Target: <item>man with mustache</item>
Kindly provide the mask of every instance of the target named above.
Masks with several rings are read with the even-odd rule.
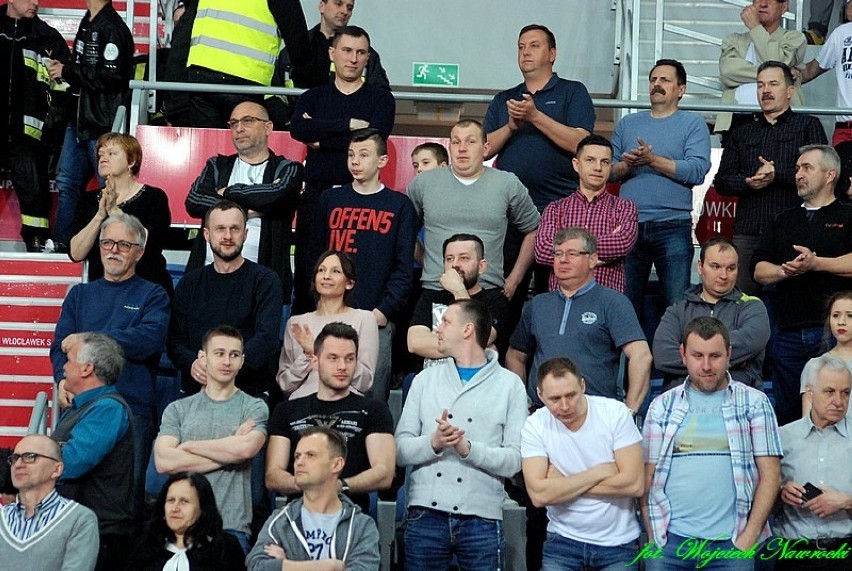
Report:
[[[852,207],[837,200],[834,191],[840,170],[840,160],[836,151],[828,145],[810,145],[800,149],[795,169],[798,204],[782,212],[768,225],[754,254],[751,265],[755,281],[765,286],[774,284],[773,306],[777,316],[777,330],[773,334],[772,349],[776,413],[780,426],[801,419],[800,376],[807,361],[823,353],[823,328],[826,300],[838,292],[852,289]]]
[[[781,428],[780,433],[784,456],[781,463],[783,518],[776,518],[775,529],[782,538],[794,540],[807,537],[807,546],[799,544],[799,548],[820,551],[846,550],[846,556],[841,559],[816,561],[807,567],[823,571],[848,569],[852,560],[848,548],[852,543],[852,480],[848,477],[852,469],[852,441],[849,436],[849,421],[846,415],[849,405],[852,376],[844,360],[825,354],[816,359],[813,375],[805,380],[813,405],[809,415]],[[801,563],[790,560],[778,560],[775,569],[785,571],[801,568]],[[815,462],[815,458],[821,458],[824,450],[831,450],[831,462]],[[808,493],[809,483],[819,489],[819,496]],[[780,547],[784,544],[770,541],[767,548]]]
[[[675,60],[663,59],[656,62],[649,74],[650,111],[627,115],[617,124],[612,142],[614,161],[611,178],[622,181],[620,197],[635,202],[639,215],[638,238],[625,263],[626,294],[639,314],[652,264],[656,267],[661,289],[668,306],[681,300],[690,284],[690,269],[693,256],[692,231],[692,187],[702,183],[710,167],[710,142],[708,128],[700,116],[695,113],[679,110],[679,102],[686,92],[686,72],[683,65]]]
[[[274,374],[279,348],[279,332],[281,325],[282,286],[277,275],[267,268],[246,259],[241,252],[247,237],[246,213],[241,206],[228,200],[223,200],[213,205],[206,213],[204,221],[204,238],[209,243],[213,256],[212,264],[188,272],[176,286],[173,304],[173,317],[170,323],[168,345],[169,357],[182,375],[182,390],[188,394],[194,394],[207,383],[207,369],[203,357],[198,354],[206,331],[221,324],[231,325],[239,330],[244,339],[245,362],[236,380],[236,386],[251,396],[261,397],[274,386]]]
[[[425,359],[424,367],[431,366],[444,357],[439,351],[436,330],[449,304],[458,299],[477,299],[487,307],[492,318],[492,325],[489,346],[496,345],[501,361],[505,358],[510,333],[507,329],[508,301],[499,288],[484,288],[479,281],[479,277],[485,270],[488,264],[486,259],[482,240],[477,235],[460,233],[450,236],[443,244],[444,273],[440,278],[441,290],[424,289],[415,307],[407,336],[408,349],[412,353]]]
[[[754,252],[760,242],[760,237],[778,214],[785,209],[798,205],[800,201],[796,194],[795,163],[799,147],[812,144],[825,144],[827,140],[823,127],[816,117],[796,113],[789,108],[796,90],[790,68],[786,64],[776,61],[766,61],[759,67],[757,86],[758,97],[762,111],[734,128],[727,136],[720,166],[713,183],[719,195],[738,197],[733,239],[745,267],[749,266]],[[758,295],[763,289],[753,279],[750,271],[739,272],[736,286],[748,295]]]

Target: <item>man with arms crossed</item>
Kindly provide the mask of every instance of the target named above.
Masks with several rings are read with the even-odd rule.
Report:
[[[566,569],[608,569],[617,565],[627,569],[638,569],[636,562],[637,545],[640,529],[636,516],[633,498],[641,496],[644,489],[641,437],[629,409],[612,399],[585,395],[585,383],[575,365],[566,358],[554,358],[542,364],[538,372],[538,394],[546,408],[540,409],[527,419],[522,434],[521,452],[525,486],[535,506],[547,506],[549,536],[544,546],[542,571],[555,571]]]
[[[171,403],[164,412],[161,428],[154,449],[157,470],[162,473],[195,472],[204,473],[213,488],[218,508],[222,516],[224,529],[239,540],[245,552],[249,550],[249,527],[252,517],[251,474],[252,460],[260,451],[266,439],[267,405],[260,399],[251,397],[236,387],[235,382],[238,373],[244,362],[243,339],[238,330],[230,326],[222,325],[208,331],[203,338],[199,358],[205,362],[207,383],[200,392]]]
[[[640,505],[651,543],[642,550],[647,571],[667,571],[671,569],[753,569],[756,545],[770,536],[767,521],[779,489],[781,445],[777,424],[769,400],[764,393],[733,380],[728,372],[731,354],[728,331],[720,321],[703,315],[690,321],[685,328],[681,355],[689,374],[684,384],[660,395],[651,403],[644,425],[646,488]],[[700,558],[699,551],[712,552],[718,550],[733,552],[731,557],[707,561]],[[703,550],[689,549],[695,542],[703,544]]]

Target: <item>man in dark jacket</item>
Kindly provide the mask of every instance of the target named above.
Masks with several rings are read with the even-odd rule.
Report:
[[[688,373],[680,353],[685,325],[697,317],[704,316],[715,317],[725,325],[730,334],[732,350],[729,369],[732,379],[758,389],[762,388],[762,372],[765,348],[770,336],[770,327],[766,308],[759,298],[745,294],[736,286],[739,270],[739,259],[737,247],[731,241],[718,236],[702,245],[699,256],[698,271],[702,284],[686,290],[685,299],[668,307],[656,331],[653,342],[654,366],[665,373],[664,391],[683,383]]]
[[[6,157],[11,180],[19,199],[22,220],[21,235],[29,252],[41,251],[49,235],[48,217],[50,208],[47,157],[41,143],[51,103],[51,90],[60,87],[49,78],[45,65],[47,58],[65,61],[69,58],[70,52],[61,34],[37,16],[38,0],[9,0],[8,4],[0,6],[0,117],[6,118],[0,124],[0,156]]]
[[[64,81],[70,86],[71,94],[68,107],[69,124],[67,128],[56,179],[59,196],[59,207],[54,235],[54,251],[66,251],[78,199],[97,167],[96,149],[97,139],[103,134],[111,131],[117,110],[124,100],[132,71],[133,39],[127,26],[112,6],[111,0],[86,0],[87,11],[79,26],[71,59],[65,63],[51,58],[46,63],[51,79]]]

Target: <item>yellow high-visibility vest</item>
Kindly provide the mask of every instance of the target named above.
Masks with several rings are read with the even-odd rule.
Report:
[[[263,85],[270,85],[281,43],[276,22],[269,10],[266,0],[200,0],[192,30],[188,65],[195,65],[248,80]]]

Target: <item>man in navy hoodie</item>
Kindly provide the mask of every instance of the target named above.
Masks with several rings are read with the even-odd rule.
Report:
[[[353,181],[339,188],[330,189],[318,199],[312,228],[309,254],[311,265],[324,250],[339,250],[347,253],[354,258],[356,269],[356,281],[354,293],[356,307],[374,312],[379,328],[379,356],[371,393],[378,399],[385,400],[390,377],[391,348],[396,316],[406,303],[413,283],[413,252],[417,229],[415,209],[407,196],[384,186],[379,179],[380,170],[388,164],[387,143],[378,130],[369,128],[355,131],[348,149],[348,167]]]

